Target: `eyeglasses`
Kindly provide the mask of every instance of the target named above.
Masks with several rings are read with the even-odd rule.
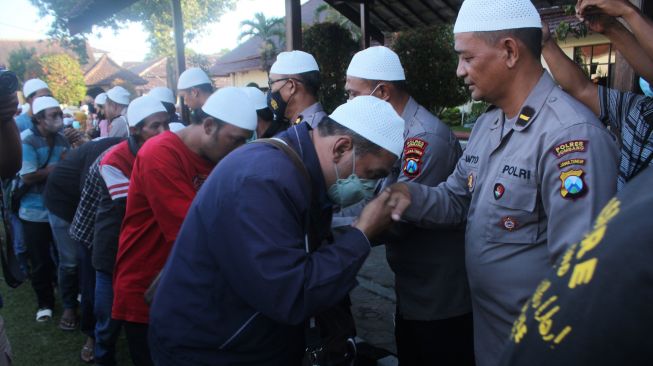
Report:
[[[302,81],[296,78],[290,77],[286,78],[283,78],[275,80],[268,79],[268,86],[270,90],[272,89],[272,85],[273,85],[278,82],[283,81],[293,80],[301,83]]]

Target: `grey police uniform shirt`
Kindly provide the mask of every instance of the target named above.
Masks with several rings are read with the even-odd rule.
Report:
[[[395,287],[398,309],[403,319],[409,320],[426,321],[445,319],[465,314],[471,311],[470,291],[466,274],[464,258],[464,226],[456,225],[434,229],[426,229],[407,224],[397,224],[385,239],[387,260],[395,275]],[[404,108],[401,117],[405,120],[404,141],[404,151],[389,175],[381,183],[381,189],[396,183],[412,181],[434,187],[447,179],[454,169],[462,153],[459,142],[448,127],[411,97]],[[345,209],[339,216],[344,215],[349,217],[358,216],[364,205],[363,203]]]
[[[305,121],[311,126],[311,128],[315,129],[319,123],[323,118],[327,116],[327,115],[322,106],[320,102],[317,102],[307,108],[299,114],[298,118],[294,122],[295,125]]]
[[[505,124],[504,112],[497,108],[488,111],[479,118],[472,132],[468,145],[453,174],[444,183],[434,188],[409,182],[412,203],[402,218],[424,227],[467,220],[466,233],[466,262],[472,297],[476,362],[480,366],[495,365],[509,336],[512,324],[522,306],[559,255],[581,234],[588,231],[593,219],[616,190],[617,164],[618,151],[615,139],[586,107],[557,87],[548,73],[544,73],[529,95],[513,124]]]

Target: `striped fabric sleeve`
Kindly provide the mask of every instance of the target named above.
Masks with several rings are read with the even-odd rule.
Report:
[[[113,200],[121,198],[126,198],[128,193],[129,183],[129,177],[125,176],[123,172],[117,168],[113,166],[109,165],[100,165],[100,171],[101,175],[106,185],[112,199]]]

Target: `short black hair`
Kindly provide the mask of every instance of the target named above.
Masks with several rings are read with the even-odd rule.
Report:
[[[329,117],[324,117],[319,123],[317,127],[319,135],[323,137],[327,136],[344,135],[350,136],[356,149],[356,155],[359,156],[371,153],[378,153],[382,148],[369,140],[348,128],[338,123]]]
[[[204,83],[206,84],[201,84],[193,86],[187,89],[198,89],[202,92],[205,93],[212,94],[214,90],[212,84],[208,83]]]
[[[392,81],[378,80],[368,80],[372,89],[373,89],[378,85],[381,83],[385,83],[393,85],[398,91],[403,92],[407,92],[407,84],[405,80],[396,80]]]
[[[206,113],[200,108],[195,110],[194,109],[195,115],[195,119],[191,122],[194,124],[198,124],[196,125],[202,124],[205,119],[208,118],[212,119],[218,126],[218,130],[227,123],[223,121]]]
[[[303,83],[308,93],[317,98],[321,87],[321,80],[319,71],[311,71],[297,74],[297,78]]]
[[[35,125],[39,124],[38,119],[44,119],[45,117],[46,108],[33,115],[32,116],[31,120],[32,120],[33,125]]]
[[[517,39],[524,44],[534,58],[538,60],[541,58],[542,50],[542,30],[538,28],[517,28],[517,29],[483,32],[475,32],[475,35],[484,39],[488,44],[495,45],[500,39],[508,37]]]

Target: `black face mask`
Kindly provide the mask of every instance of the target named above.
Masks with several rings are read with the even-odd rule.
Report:
[[[284,101],[279,90],[275,92],[269,92],[267,95],[267,105],[272,111],[274,115],[274,121],[283,121],[288,119],[285,117],[285,113],[288,103]]]

